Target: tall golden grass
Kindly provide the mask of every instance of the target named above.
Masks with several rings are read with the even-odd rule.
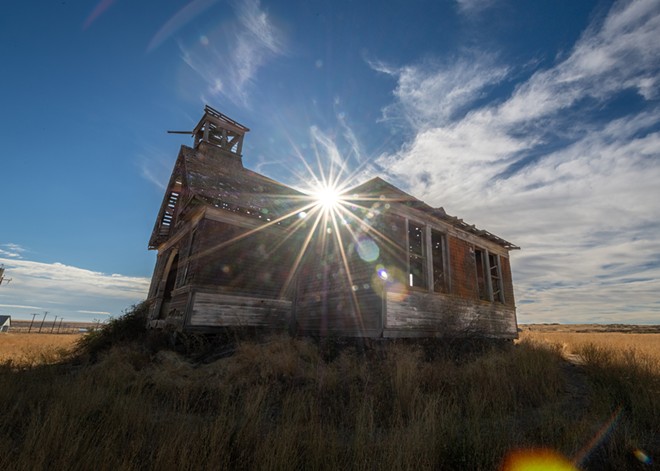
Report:
[[[83,335],[69,335],[25,333],[10,333],[0,333],[0,363],[6,363],[10,362],[16,366],[35,366],[45,364],[54,363],[60,361],[68,356]]]
[[[524,330],[520,335],[520,339],[538,343],[545,343],[553,345],[561,345],[566,352],[576,354],[589,345],[621,353],[634,351],[636,355],[644,356],[655,359],[660,363],[660,334],[630,333],[612,333],[606,332],[590,333],[568,332],[540,332]]]
[[[260,341],[240,341],[233,355],[213,361],[195,362],[173,351],[146,348],[144,342],[128,342],[109,348],[94,361],[70,360],[56,364],[18,368],[5,362],[0,378],[0,397],[5,408],[0,426],[0,469],[141,469],[446,469],[497,470],[513,450],[548,449],[569,458],[581,469],[628,469],[636,464],[635,449],[660,457],[660,381],[656,361],[640,356],[622,356],[595,345],[580,350],[585,365],[573,367],[562,358],[563,346],[525,340],[514,346],[461,355],[438,345],[433,347],[395,342],[373,349],[346,347],[331,355],[314,341],[279,335]],[[588,446],[608,424],[610,430],[592,447]]]

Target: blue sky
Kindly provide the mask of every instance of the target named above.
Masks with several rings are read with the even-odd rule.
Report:
[[[660,309],[660,2],[467,0],[449,1],[332,2],[186,1],[11,1],[0,16],[0,135],[1,141],[0,260],[13,282],[0,286],[0,313],[28,319],[45,311],[68,320],[104,320],[145,297],[156,255],[146,247],[179,146],[192,143],[186,136],[165,134],[167,130],[192,130],[207,103],[249,127],[243,152],[245,166],[299,188],[305,178],[301,155],[314,166],[340,160],[353,170],[355,184],[377,174],[423,200],[522,246],[512,257],[519,322],[658,323]]]

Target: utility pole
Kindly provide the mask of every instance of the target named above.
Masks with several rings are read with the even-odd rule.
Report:
[[[60,318],[60,322],[58,328],[58,332],[57,332],[59,335],[62,326],[63,318]]]
[[[44,314],[44,316],[40,325],[38,333],[41,333],[42,328],[44,324],[46,317],[48,313],[48,311],[45,311]]]
[[[5,270],[4,265],[0,265],[0,284],[1,286],[3,282],[6,282],[8,285],[12,280],[10,279],[6,279],[4,276]]]
[[[29,334],[31,331],[32,325],[33,327],[34,320],[37,314],[35,313],[33,313],[33,317],[30,324],[28,332]]]
[[[56,323],[58,316],[56,315],[51,328],[51,332],[49,333],[53,333]]]

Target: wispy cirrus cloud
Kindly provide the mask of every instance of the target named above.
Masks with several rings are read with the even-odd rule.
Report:
[[[509,71],[508,67],[497,64],[494,56],[474,51],[466,51],[464,56],[456,58],[441,66],[439,61],[431,61],[417,66],[409,65],[397,68],[374,60],[369,65],[375,70],[397,77],[398,81],[394,94],[397,100],[383,110],[383,120],[395,120],[403,117],[412,126],[418,129],[423,129],[449,123],[458,118],[469,109],[471,105],[480,98],[486,89],[494,86],[505,78]]]
[[[11,283],[2,287],[0,310],[0,314],[16,314],[16,310],[48,310],[61,317],[85,320],[85,314],[112,313],[118,315],[127,307],[146,298],[149,282],[148,278],[127,276],[119,274],[107,274],[59,263],[46,263],[29,260],[0,257],[0,263],[5,265],[8,274],[12,279]]]
[[[170,37],[177,31],[215,4],[218,0],[193,0],[182,8],[165,23],[155,34],[150,41],[147,47],[147,53],[159,47],[164,41]]]
[[[99,315],[103,315],[108,316],[113,315],[109,312],[105,311],[93,311],[83,310],[79,310],[78,313],[86,314]]]
[[[210,31],[194,44],[180,43],[182,58],[187,65],[196,72],[207,83],[206,95],[216,96],[222,95],[243,107],[248,104],[249,86],[254,80],[260,68],[273,58],[285,53],[284,37],[282,32],[275,26],[267,12],[263,9],[259,0],[246,0],[234,3],[235,19],[231,22],[224,22],[218,29]]]
[[[0,256],[9,257],[14,259],[18,259],[22,258],[23,254],[26,250],[18,244],[10,243],[5,244],[0,244]]]
[[[470,15],[468,16],[479,14],[491,7],[495,4],[495,0],[456,0],[456,4],[459,12],[465,15]]]
[[[509,79],[510,68],[487,56],[470,56],[444,65],[427,63],[394,68],[373,67],[397,77],[396,101],[384,110],[384,119],[399,117],[410,124],[415,136],[397,152],[380,156],[378,163],[416,195],[482,225],[523,246],[523,251],[513,255],[521,320],[573,321],[578,313],[604,323],[615,318],[640,322],[656,322],[660,308],[656,295],[660,280],[660,245],[657,241],[660,217],[657,184],[660,179],[660,107],[658,103],[660,68],[660,17],[660,3],[642,0],[616,3],[608,13],[588,26],[570,52],[552,67],[534,72],[506,97],[488,95],[490,87]],[[631,107],[615,106],[625,93]]]

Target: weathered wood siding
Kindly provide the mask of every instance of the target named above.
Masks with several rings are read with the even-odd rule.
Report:
[[[452,294],[465,299],[471,299],[478,303],[479,297],[477,282],[476,267],[472,244],[466,241],[449,235],[448,240],[452,292]]]
[[[503,285],[504,299],[504,305],[514,308],[515,306],[515,302],[513,284],[510,262],[509,258],[501,256],[500,258],[502,278]]]
[[[470,301],[457,296],[410,291],[411,292],[387,292],[386,319],[384,336],[470,336],[481,335],[489,337],[510,338],[517,338],[517,328],[515,314],[515,310],[499,303],[479,302]]]
[[[267,229],[247,235],[250,230],[221,222],[203,219],[196,231],[195,244],[186,282],[196,287],[223,287],[238,295],[262,298],[278,298],[291,296],[292,283],[287,287],[286,282],[293,267],[295,259],[294,239],[292,238],[282,243],[283,237],[281,233]]]
[[[249,326],[276,328],[288,328],[291,314],[291,301],[279,299],[270,299],[214,293],[196,292],[193,297],[192,310],[187,326],[191,329],[206,327]]]
[[[324,335],[330,333],[353,336],[379,336],[382,330],[382,314],[383,300],[380,294],[381,282],[376,273],[379,258],[375,256],[374,245],[365,241],[373,239],[366,229],[356,225],[351,228],[354,238],[349,231],[341,231],[341,246],[333,233],[328,237],[315,237],[316,242],[310,246],[301,264],[298,278],[295,311],[296,328],[302,332],[312,332]],[[360,243],[369,245],[372,251],[366,262],[359,256],[358,249]],[[342,257],[342,249],[346,256],[346,263]]]

